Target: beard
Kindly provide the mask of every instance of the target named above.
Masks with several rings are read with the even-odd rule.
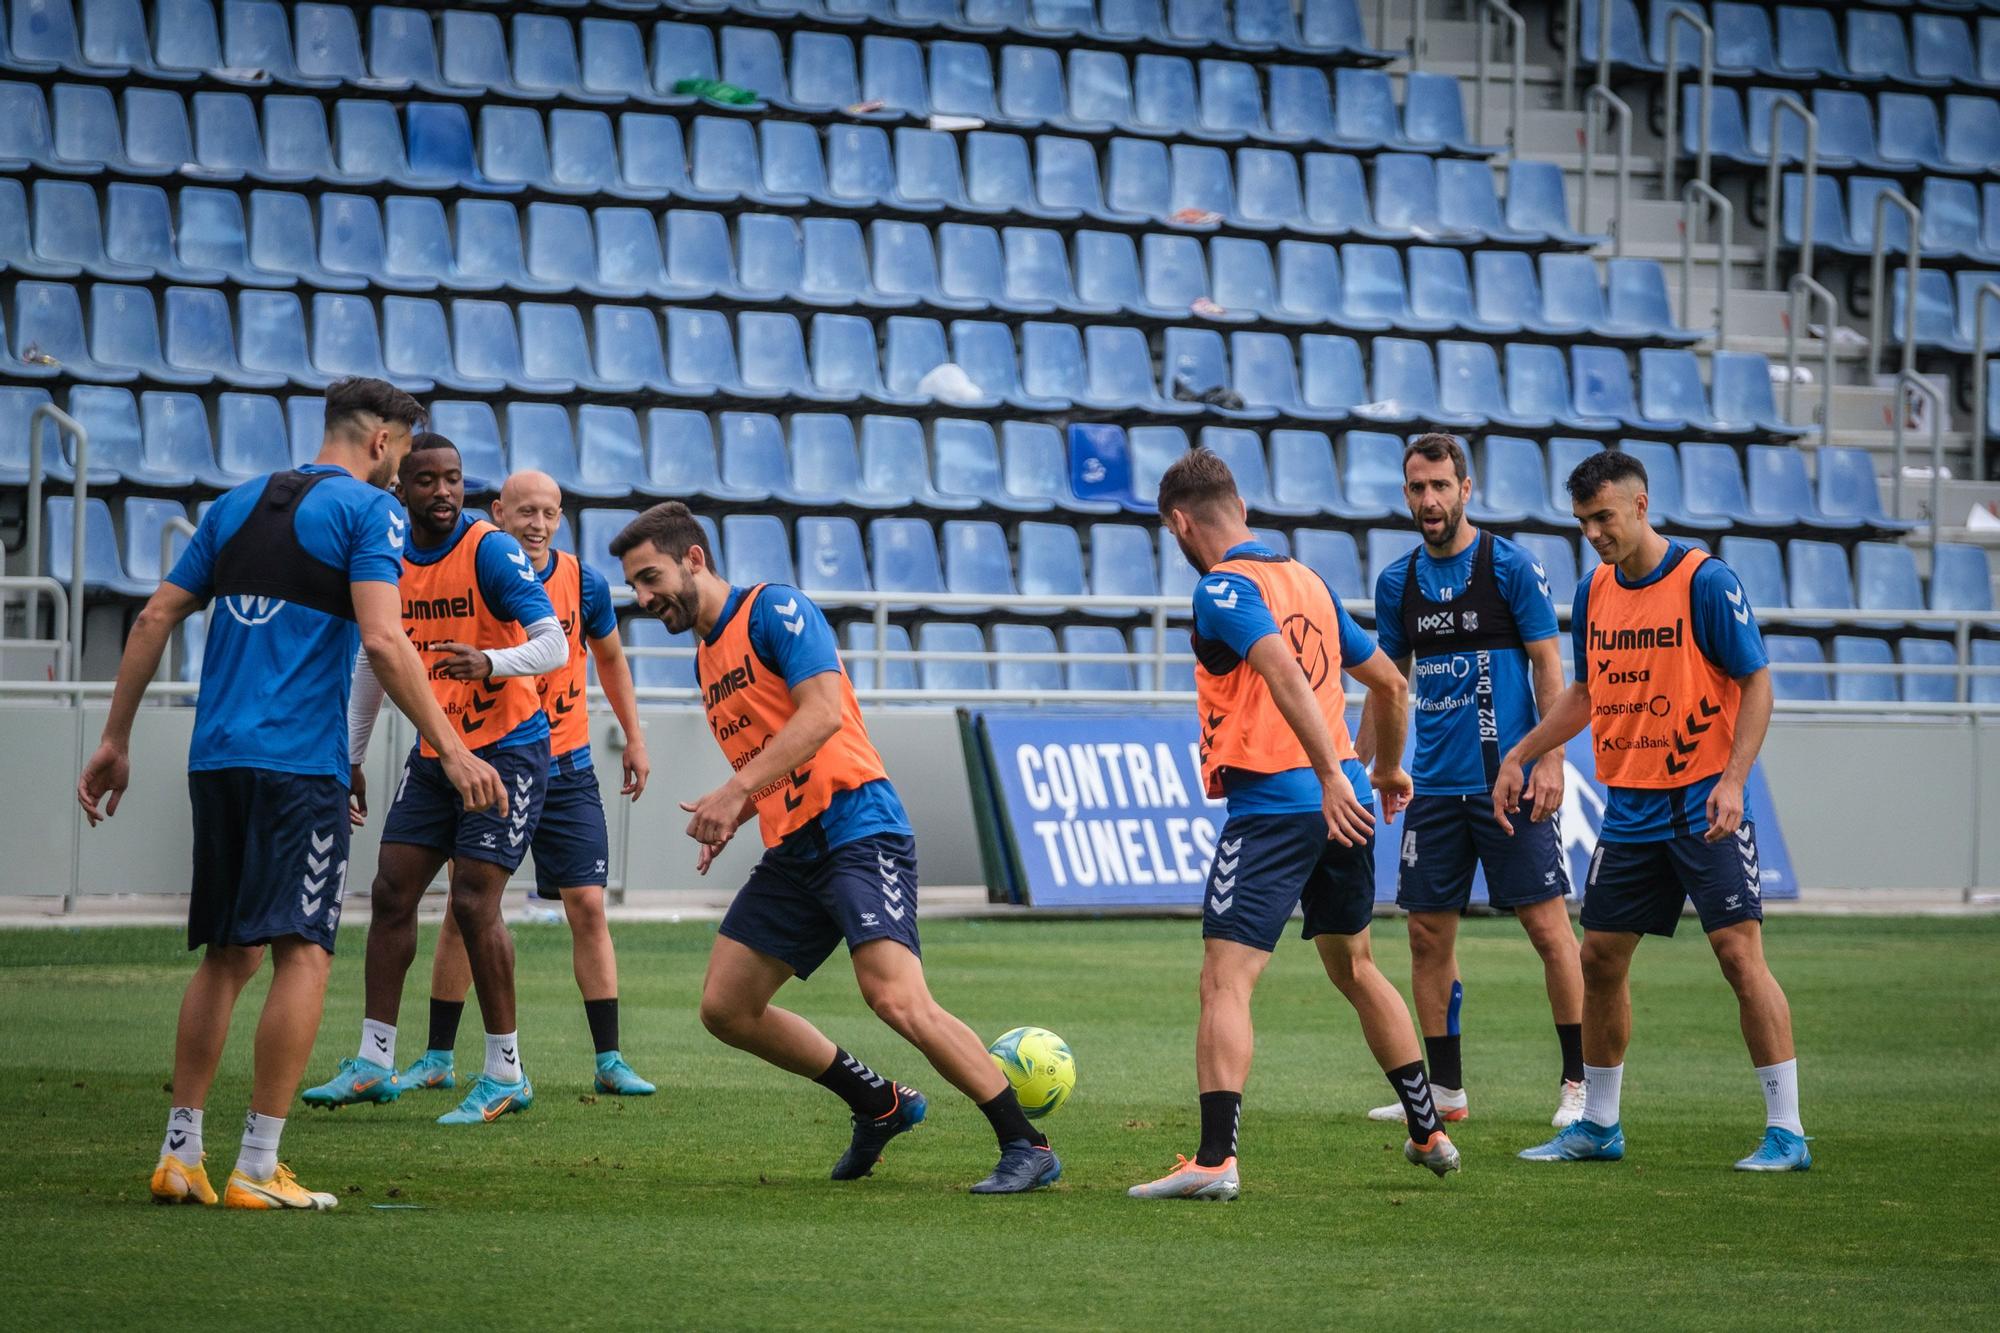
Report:
[[[690,579],[675,593],[662,595],[656,603],[652,613],[658,619],[673,633],[691,632],[699,612],[699,597]]]
[[[1440,548],[1449,547],[1455,540],[1464,520],[1464,508],[1462,505],[1444,512],[1438,537],[1433,541],[1427,537],[1425,539],[1428,544]]]

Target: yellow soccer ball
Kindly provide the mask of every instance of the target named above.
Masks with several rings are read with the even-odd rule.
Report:
[[[1070,1096],[1076,1084],[1075,1062],[1069,1046],[1056,1034],[1044,1028],[1028,1026],[1015,1028],[999,1037],[989,1048],[989,1053],[1014,1089],[1025,1114],[1031,1119],[1043,1118],[1061,1106]]]

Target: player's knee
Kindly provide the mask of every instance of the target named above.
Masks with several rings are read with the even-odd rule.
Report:
[[[750,1024],[752,1016],[747,1008],[727,995],[718,992],[704,991],[699,1008],[700,1019],[706,1031],[719,1040],[730,1042]]]
[[[499,904],[497,896],[454,891],[448,901],[449,913],[463,935],[471,935],[484,929],[499,916]]]
[[[1423,922],[1414,914],[1409,920],[1409,941],[1413,964],[1420,966],[1441,964],[1451,960],[1454,951],[1453,942],[1442,929]]]
[[[1600,986],[1617,984],[1624,977],[1627,960],[1621,951],[1587,937],[1580,952],[1581,969],[1587,984]]]
[[[265,954],[265,946],[210,945],[205,952],[204,962],[237,984],[243,984],[253,977],[261,965]]]
[[[585,889],[566,892],[561,896],[571,933],[579,937],[599,934],[609,929],[602,890]]]
[[[420,893],[410,893],[379,872],[371,884],[370,910],[372,923],[393,926],[408,925],[415,917]]]
[[[1768,973],[1761,951],[1752,945],[1732,941],[1727,943],[1717,942],[1716,953],[1720,967],[1726,980],[1739,993],[1760,988],[1764,983]]]
[[[897,1032],[908,1032],[922,1025],[934,1006],[928,993],[902,985],[886,985],[867,989],[865,998],[871,1009],[886,1025]]]

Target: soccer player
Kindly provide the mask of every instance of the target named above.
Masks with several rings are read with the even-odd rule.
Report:
[[[1319,575],[1256,541],[1247,526],[1245,507],[1227,465],[1210,450],[1198,448],[1175,460],[1159,482],[1161,520],[1201,576],[1195,589],[1193,633],[1201,764],[1207,795],[1228,800],[1228,811],[1206,887],[1196,1056],[1201,1132],[1198,1154],[1161,1178],[1129,1189],[1132,1198],[1234,1199],[1240,1191],[1236,1138],[1242,1099],[1253,1056],[1251,995],[1295,906],[1304,905],[1303,937],[1313,940],[1330,979],[1356,1010],[1365,1039],[1407,1113],[1406,1159],[1442,1175],[1459,1167],[1459,1153],[1444,1132],[1403,999],[1372,961],[1369,933],[1374,897],[1374,797],[1346,725],[1342,668],[1371,691],[1376,759],[1372,780],[1387,821],[1409,800],[1411,781],[1401,768],[1407,688],[1403,675],[1352,620]]]
[[[1495,817],[1510,830],[1524,792],[1523,768],[1591,726],[1598,777],[1610,789],[1583,905],[1585,1107],[1581,1118],[1544,1144],[1519,1154],[1532,1161],[1617,1160],[1625,1153],[1619,1098],[1631,1023],[1628,973],[1642,935],[1672,936],[1689,898],[1739,1004],[1741,1027],[1767,1106],[1763,1144],[1735,1165],[1745,1171],[1803,1171],[1812,1164],[1799,1115],[1796,1063],[1788,1002],[1763,957],[1757,841],[1743,791],[1771,717],[1772,687],[1760,631],[1738,579],[1722,561],[1652,528],[1645,468],[1630,454],[1608,450],[1586,458],[1567,479],[1575,515],[1603,562],[1577,589],[1572,625],[1576,680],[1504,759],[1494,789]],[[1530,790],[1532,821],[1553,813],[1547,795]]]
[[[528,1108],[534,1096],[520,1057],[513,982],[513,946],[500,912],[507,879],[525,856],[539,820],[550,767],[549,727],[533,677],[563,666],[568,645],[545,590],[518,542],[491,524],[463,512],[464,487],[459,450],[441,434],[418,435],[400,470],[400,491],[410,517],[410,538],[401,563],[402,627],[428,666],[431,690],[454,729],[507,783],[511,808],[506,815],[467,808],[440,778],[435,749],[426,738],[410,753],[385,823],[372,895],[365,973],[365,1013],[358,1055],[343,1060],[334,1079],[303,1094],[309,1106],[394,1101],[404,1088],[395,1070],[396,1026],[403,984],[417,945],[416,911],[424,891],[448,860],[451,864],[449,905],[465,942],[486,1028],[486,1066],[458,1108],[438,1118],[443,1124],[477,1124]],[[349,713],[349,750],[355,819],[366,816],[367,794],[362,768],[382,695],[367,661],[359,661]]]
[[[396,595],[405,522],[386,490],[424,414],[412,397],[377,379],[347,379],[328,389],[322,447],[314,463],[244,483],[217,501],[130,630],[102,740],[78,779],[77,796],[92,826],[116,812],[130,780],[129,744],[134,715],[176,625],[213,600],[188,765],[194,834],[188,948],[206,950],[179,1008],[168,1128],[149,1188],[158,1203],[217,1203],[205,1171],[204,1112],[236,1001],[270,950],[274,972],[256,1032],[252,1092],[238,1160],[225,1186],[223,1205],[241,1209],[332,1209],[335,1195],[306,1190],[277,1158],[286,1116],[318,1030],[346,880],[349,839],[344,728],[351,663],[359,646],[388,690],[438,752],[442,779],[470,809],[505,805],[499,777],[460,741],[424,684],[424,668],[401,631]]]
[[[552,763],[541,816],[531,841],[539,897],[561,900],[572,932],[573,967],[596,1052],[594,1084],[600,1093],[647,1096],[656,1088],[633,1071],[620,1052],[617,963],[605,911],[604,886],[609,855],[606,821],[592,757],[585,693],[587,650],[625,735],[622,793],[636,801],[650,774],[649,757],[606,580],[571,554],[551,549],[562,518],[560,488],[545,472],[525,471],[510,475],[490,510],[494,523],[520,543],[552,603],[569,645],[566,664],[537,681],[551,733]],[[472,973],[454,914],[446,912],[433,961],[428,1049],[398,1077],[404,1091],[455,1086],[454,1043]]]
[[[1484,867],[1490,904],[1513,911],[1541,958],[1561,1056],[1556,1128],[1572,1123],[1582,1111],[1581,978],[1577,942],[1568,914],[1569,877],[1557,820],[1529,824],[1510,839],[1492,816],[1491,793],[1502,753],[1529,730],[1564,688],[1556,617],[1544,571],[1522,547],[1464,521],[1471,488],[1464,449],[1453,436],[1435,433],[1414,439],[1404,451],[1405,496],[1424,542],[1378,576],[1375,594],[1378,644],[1413,680],[1415,724],[1414,787],[1401,840],[1397,901],[1407,911],[1413,993],[1437,1106],[1447,1123],[1464,1119],[1470,1110],[1462,1070],[1459,1010],[1463,993],[1454,951],[1459,918],[1469,902],[1475,867]],[[1530,797],[1553,809],[1561,805],[1564,782],[1564,756],[1555,752],[1534,766]],[[1401,1121],[1404,1109],[1393,1103],[1370,1111],[1370,1120]],[[1356,748],[1366,762],[1372,732],[1365,714]]]
[[[696,867],[703,874],[741,825],[755,816],[767,851],[724,915],[704,982],[700,1018],[715,1037],[838,1094],[852,1111],[853,1139],[830,1173],[838,1181],[869,1175],[889,1141],[923,1121],[928,1104],[917,1090],[879,1075],[799,1016],[769,1003],[787,980],[808,978],[845,938],[862,995],[880,1019],[919,1049],[939,1073],[978,1105],[994,1129],[1001,1153],[993,1172],[970,1188],[977,1194],[1015,1194],[1054,1184],[1062,1170],[1045,1137],[1029,1123],[1010,1084],[973,1032],[932,998],[922,969],[917,923],[917,866],[911,826],[862,722],[859,706],[823,614],[797,588],[775,585],[733,587],[718,574],[703,529],[685,505],[669,501],[643,512],[610,543],[642,608],[671,630],[695,635],[697,682],[712,732],[734,772],[720,787],[681,807],[692,814],[686,832],[701,846]]]

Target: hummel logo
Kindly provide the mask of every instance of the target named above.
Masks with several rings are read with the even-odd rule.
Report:
[[[1226,581],[1203,585],[1206,591],[1210,593],[1215,604],[1220,609],[1227,610],[1232,609],[1237,605],[1239,595],[1234,586]]]
[[[186,1108],[176,1108],[173,1112],[172,1117],[174,1121],[185,1123],[192,1123],[192,1114],[190,1110]]]
[[[1748,623],[1750,617],[1749,609],[1745,603],[1743,593],[1739,588],[1729,590],[1724,594],[1732,607],[1732,614],[1739,623]]]
[[[1221,842],[1220,850],[1224,855],[1235,856],[1241,845],[1242,839],[1240,836],[1237,840]]]
[[[173,1132],[168,1139],[168,1144],[170,1149],[177,1151],[185,1146],[187,1139],[187,1135],[180,1132]]]
[[[781,618],[787,630],[795,636],[802,633],[805,623],[804,617],[798,614],[798,601],[796,595],[783,603],[773,605],[773,609]]]
[[[1226,861],[1218,857],[1215,868],[1219,873],[1233,875],[1237,868],[1240,858],[1231,858]]]
[[[878,924],[878,919],[874,913],[865,911],[861,913],[862,924],[866,927],[872,927]]]
[[[309,835],[309,841],[314,852],[322,853],[328,850],[333,844],[333,838],[330,834],[323,837],[316,831]]]
[[[1237,879],[1233,874],[1225,877],[1221,876],[1216,877],[1213,882],[1214,888],[1219,892],[1231,892]]]
[[[526,836],[520,832],[510,831],[508,835],[508,839],[510,847],[518,847]]]
[[[517,548],[507,553],[507,559],[518,565],[524,566],[528,566],[528,560],[524,552]]]
[[[497,836],[492,833],[488,833],[482,836],[481,843],[483,847],[491,849],[497,846]]]
[[[894,904],[885,902],[884,909],[893,919],[900,921],[905,917],[907,909],[898,906]]]
[[[515,1056],[515,1048],[511,1046],[507,1046],[502,1048],[502,1055],[504,1059],[510,1062],[514,1060]]]
[[[330,862],[330,857],[309,855],[306,859],[310,872],[314,874],[324,874]]]
[[[1233,894],[1226,896],[1220,896],[1212,894],[1209,898],[1209,907],[1219,915],[1228,912],[1233,905]]]

